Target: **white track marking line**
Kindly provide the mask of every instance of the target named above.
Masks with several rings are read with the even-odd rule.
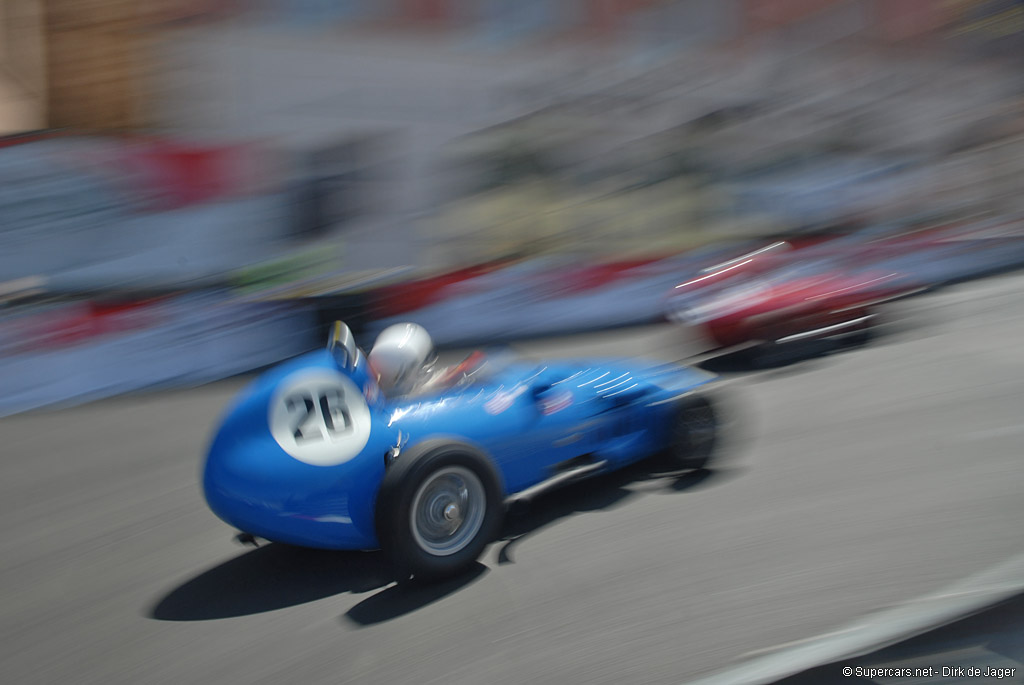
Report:
[[[698,685],[757,685],[771,683],[816,667],[870,653],[944,626],[985,609],[1024,591],[1024,554],[1020,554],[1007,561],[955,583],[942,590],[872,614],[841,629],[818,636],[748,653],[743,656],[764,655],[743,662],[712,675],[688,682]]]

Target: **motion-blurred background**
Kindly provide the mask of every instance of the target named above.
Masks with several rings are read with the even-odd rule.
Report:
[[[893,640],[969,611],[935,606],[1018,592],[1012,603],[915,643],[857,658],[851,665],[1007,667],[1024,673],[1022,514],[1024,274],[1024,254],[1024,0],[0,0],[0,542],[0,656],[5,682],[590,683],[676,683],[739,663],[760,683],[816,665],[826,660],[883,646],[878,623]],[[390,322],[421,322],[448,356],[504,341],[534,356],[594,354],[702,363],[736,391],[728,458],[707,471],[668,476],[638,471],[561,490],[506,528],[475,573],[439,588],[407,592],[377,553],[324,553],[272,544],[243,551],[203,501],[196,472],[221,412],[256,371],[324,344],[333,319],[345,319],[365,349]],[[752,349],[755,367],[723,363],[718,351]],[[833,682],[840,666],[834,662],[796,682]],[[874,626],[849,625],[880,610]]]
[[[1005,0],[70,0],[3,0],[0,9],[0,189],[0,413],[159,385],[201,382],[265,366],[321,343],[324,322],[340,316],[367,337],[389,321],[408,319],[426,324],[443,345],[660,320],[666,292],[708,262],[682,267],[671,260],[713,243],[751,245],[808,234],[836,236],[877,228],[987,227],[1001,237],[1018,235],[1024,155],[1024,2]]]

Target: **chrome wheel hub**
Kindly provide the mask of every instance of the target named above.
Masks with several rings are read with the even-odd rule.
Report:
[[[446,520],[451,521],[456,521],[461,523],[461,514],[458,507],[454,504],[450,504],[444,508],[444,516]]]
[[[486,497],[482,483],[475,473],[465,467],[454,466],[443,468],[429,475],[419,487],[414,497],[410,513],[411,531],[418,546],[428,553],[439,556],[446,556],[457,553],[472,542],[482,527],[486,508]]]

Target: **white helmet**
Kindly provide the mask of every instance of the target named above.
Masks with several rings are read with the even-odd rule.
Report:
[[[387,393],[401,394],[409,391],[417,379],[425,364],[433,359],[434,349],[430,336],[423,327],[412,323],[391,325],[379,334],[368,357],[371,367],[377,375],[382,390]]]

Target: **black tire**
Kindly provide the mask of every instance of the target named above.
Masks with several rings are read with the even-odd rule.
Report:
[[[767,341],[749,349],[749,356],[751,368],[758,370],[770,369],[780,366],[791,360],[791,350],[784,349],[781,345],[773,341]]]
[[[388,469],[382,482],[376,505],[376,526],[380,546],[396,566],[402,579],[433,580],[455,575],[471,566],[497,534],[504,510],[500,477],[488,457],[472,446],[446,440],[431,440],[420,444],[402,453]]]
[[[670,440],[667,453],[669,464],[675,469],[704,469],[714,455],[719,439],[719,418],[717,410],[709,398],[701,396],[687,398],[681,403],[673,417],[670,429]]]

